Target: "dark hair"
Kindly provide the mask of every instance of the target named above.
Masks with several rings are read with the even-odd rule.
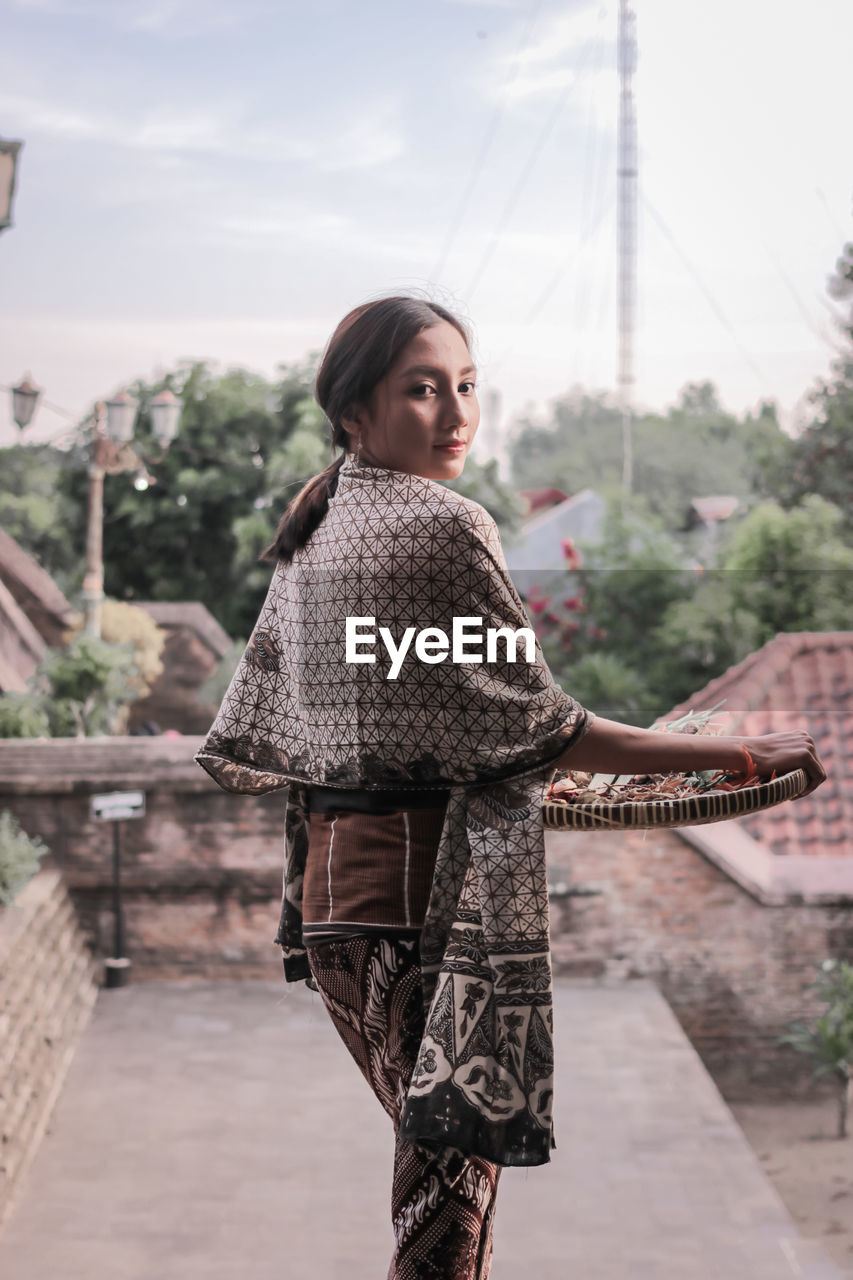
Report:
[[[363,405],[407,345],[422,331],[444,321],[454,326],[470,348],[471,337],[462,321],[439,304],[409,296],[391,296],[363,304],[348,313],[336,328],[326,347],[316,378],[314,395],[331,425],[332,445],[348,449],[349,439],[342,420],[356,407]],[[281,519],[275,539],[263,553],[261,559],[289,562],[297,549],[304,546],[327,512],[329,499],[336,491],[338,474],[346,456],[345,451],[322,472],[312,478],[291,501]]]

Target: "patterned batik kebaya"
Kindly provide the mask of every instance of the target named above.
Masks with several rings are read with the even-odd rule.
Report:
[[[423,933],[424,988],[428,1002],[426,1034],[402,1118],[405,1134],[425,1147],[453,1146],[499,1164],[540,1164],[550,1159],[553,1070],[547,895],[541,803],[554,760],[586,734],[594,718],[554,681],[537,641],[533,661],[513,660],[508,644],[489,661],[429,663],[409,651],[396,678],[390,680],[391,657],[377,648],[373,664],[346,662],[346,617],[369,617],[395,637],[433,626],[450,635],[455,617],[477,618],[483,632],[529,628],[530,621],[507,570],[494,520],[481,506],[434,481],[346,458],[326,517],[289,564],[278,564],[252,638],[197,760],[224,789],[252,795],[289,787],[282,910],[278,935],[290,981],[307,976],[301,933],[301,882],[306,844],[305,787],[312,785],[382,791],[451,789]]]

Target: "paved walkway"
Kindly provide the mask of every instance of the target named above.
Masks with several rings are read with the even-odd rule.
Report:
[[[92,1023],[78,1051],[47,1134],[0,1238],[0,1275],[15,1280],[384,1280],[391,1247],[387,1205],[392,1145],[389,1124],[335,1035],[317,995],[282,982],[179,982],[134,985],[100,993]],[[838,1280],[838,1272],[818,1244],[801,1238],[734,1119],[658,991],[650,982],[559,982],[555,995],[558,1064],[555,1153],[546,1168],[505,1171],[500,1189],[492,1280],[828,1280]]]

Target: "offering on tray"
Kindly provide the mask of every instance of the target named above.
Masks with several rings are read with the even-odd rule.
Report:
[[[612,804],[684,799],[706,794],[735,791],[774,779],[775,773],[768,779],[762,779],[756,772],[748,752],[744,747],[745,757],[751,767],[743,772],[709,770],[686,773],[617,775],[599,774],[593,775],[580,771],[569,771],[552,780],[545,801],[570,804],[594,802]],[[707,711],[688,713],[676,721],[656,723],[655,728],[667,732],[714,734],[719,732],[710,719],[721,703]]]

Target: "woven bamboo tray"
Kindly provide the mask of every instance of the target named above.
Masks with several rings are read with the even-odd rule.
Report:
[[[731,791],[708,792],[685,798],[666,798],[618,803],[611,800],[572,802],[545,801],[542,807],[545,828],[581,830],[610,829],[637,829],[657,827],[674,827],[698,825],[727,820],[768,808],[801,795],[809,785],[805,770],[798,769],[773,780]]]

